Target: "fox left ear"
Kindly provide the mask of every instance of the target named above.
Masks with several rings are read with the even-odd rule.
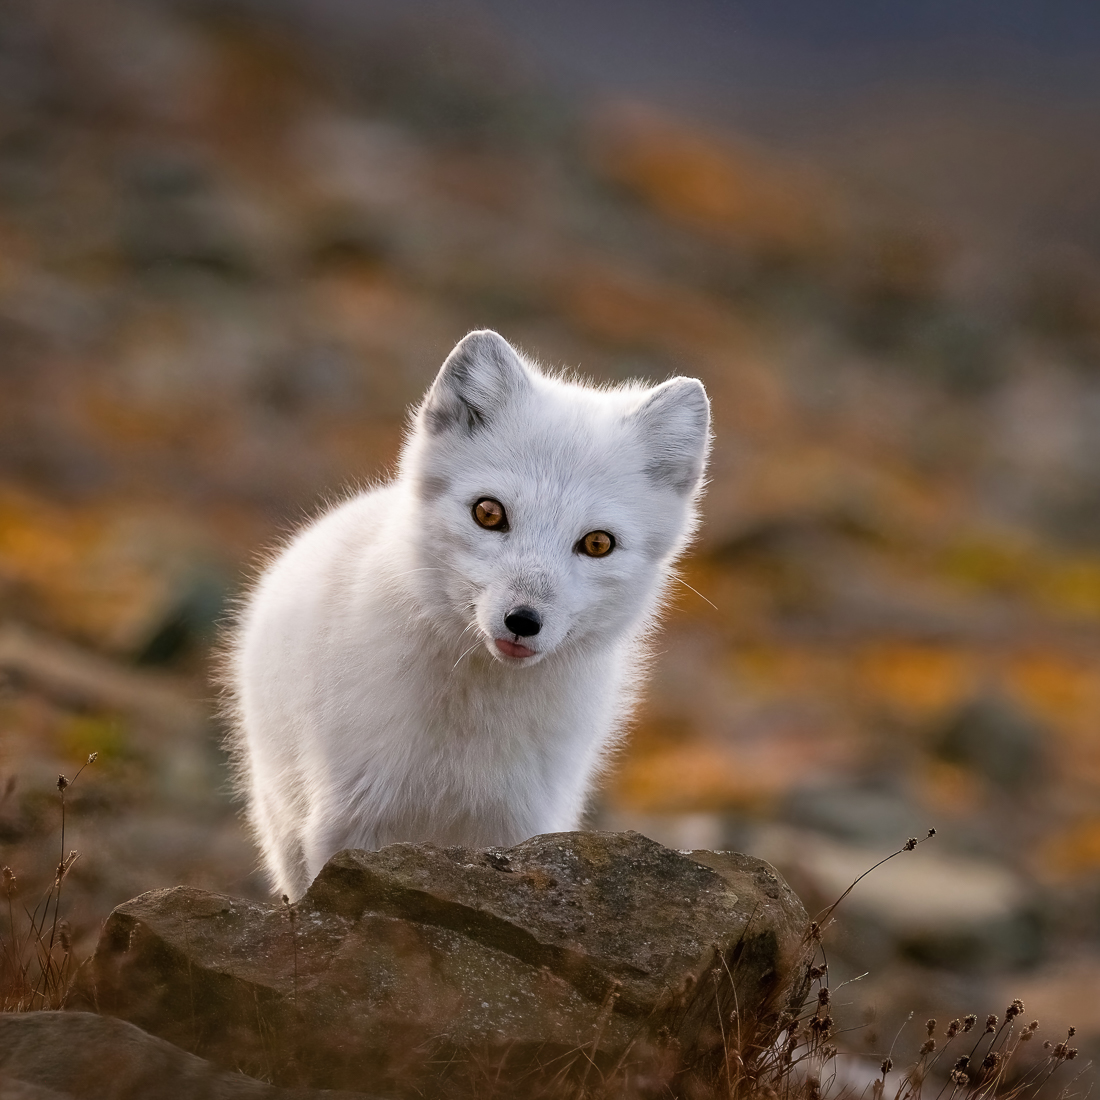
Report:
[[[710,406],[704,387],[697,379],[675,377],[652,389],[630,415],[649,455],[644,470],[651,481],[686,496],[697,490],[703,476],[710,439]]]
[[[470,333],[459,342],[444,362],[421,407],[421,413],[434,435],[454,428],[472,435],[489,424],[497,412],[531,385],[527,370],[515,349],[503,337],[491,330],[477,330]]]

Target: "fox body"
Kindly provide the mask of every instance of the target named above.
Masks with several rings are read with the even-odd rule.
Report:
[[[233,745],[250,821],[275,890],[298,898],[329,856],[344,847],[376,848],[399,841],[477,846],[514,844],[534,834],[578,828],[587,796],[631,709],[644,665],[644,643],[679,555],[694,531],[709,439],[709,404],[699,381],[676,377],[658,386],[599,389],[546,376],[494,332],[469,333],[450,354],[412,421],[395,480],[351,498],[307,526],[275,558],[246,602],[228,655],[228,676],[235,714]]]

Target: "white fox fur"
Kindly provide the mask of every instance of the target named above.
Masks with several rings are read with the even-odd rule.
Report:
[[[643,638],[653,623],[675,562],[694,532],[709,440],[709,403],[699,381],[678,376],[660,385],[600,389],[544,375],[492,331],[478,331],[459,342],[414,415],[394,481],[347,500],[303,529],[273,561],[246,602],[227,662],[237,722],[233,745],[251,823],[275,890],[297,899],[333,852],[348,847],[375,849],[396,841],[509,846],[534,834],[578,828],[589,792],[634,703],[644,660]],[[507,515],[507,530],[485,529],[473,516],[482,498],[501,502]],[[582,540],[588,532],[608,532],[615,547],[602,558],[585,555]],[[542,623],[522,638],[503,618],[519,606]]]

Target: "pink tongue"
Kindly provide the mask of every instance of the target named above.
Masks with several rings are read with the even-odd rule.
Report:
[[[507,656],[515,658],[526,658],[534,655],[534,651],[520,644],[514,643],[505,639],[496,639],[495,643],[499,651]]]

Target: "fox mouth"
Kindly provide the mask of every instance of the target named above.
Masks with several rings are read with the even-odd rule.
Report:
[[[535,656],[537,655],[536,651],[520,643],[511,641],[503,638],[496,638],[494,640],[497,651],[506,657],[515,660],[519,660]]]

